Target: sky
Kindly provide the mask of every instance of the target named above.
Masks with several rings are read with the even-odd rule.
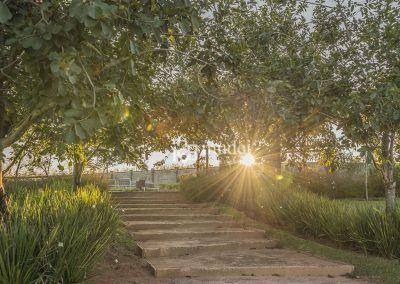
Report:
[[[163,153],[164,152],[154,152],[151,154],[146,162],[148,168],[151,169],[153,168],[154,164],[164,159],[165,161],[165,167],[170,168],[178,165],[181,167],[194,167],[197,158],[197,154],[195,151],[191,151],[187,148],[177,150]],[[124,164],[121,164],[110,167],[110,171],[123,171],[135,168],[130,165]],[[209,151],[209,160],[210,166],[218,166],[219,163],[216,152],[212,151]],[[205,150],[202,150],[201,156],[205,157]],[[186,156],[186,159],[182,160],[177,159],[183,157],[181,156]]]

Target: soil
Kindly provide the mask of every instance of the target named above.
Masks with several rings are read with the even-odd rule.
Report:
[[[152,276],[145,260],[142,258],[136,255],[132,249],[128,249],[121,247],[112,247],[105,255],[103,259],[94,270],[90,279],[85,282],[85,284],[116,284],[129,283],[133,284],[135,283],[139,284],[152,283],[174,283],[170,282],[160,281]]]

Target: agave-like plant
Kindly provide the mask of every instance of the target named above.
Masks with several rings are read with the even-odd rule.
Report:
[[[84,280],[95,263],[115,239],[115,235],[119,225],[119,216],[111,205],[111,201],[108,195],[95,186],[86,186],[75,192],[64,188],[60,182],[58,187],[54,186],[39,190],[14,192],[11,197],[11,205],[12,217],[7,227],[0,228],[0,283],[76,283]]]

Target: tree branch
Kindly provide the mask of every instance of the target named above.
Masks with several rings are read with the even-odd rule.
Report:
[[[15,155],[11,162],[3,172],[3,175],[5,175],[9,172],[16,162],[21,160],[26,154],[25,152],[24,155],[22,155],[25,150],[27,149],[30,144],[30,143],[33,138],[33,133],[25,142],[21,147],[17,154]]]
[[[30,127],[33,123],[45,113],[56,106],[56,102],[48,102],[46,104],[36,108],[17,125],[18,126],[13,127],[13,130],[5,137],[0,139],[0,149],[3,149],[9,147],[21,137]]]
[[[379,166],[372,152],[371,154],[371,158],[373,162],[375,168],[383,175],[383,171],[382,167]]]

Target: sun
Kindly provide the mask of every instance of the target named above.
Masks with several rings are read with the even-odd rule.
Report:
[[[243,155],[240,160],[240,164],[241,164],[248,167],[252,166],[255,162],[255,158],[251,153],[247,153]]]

